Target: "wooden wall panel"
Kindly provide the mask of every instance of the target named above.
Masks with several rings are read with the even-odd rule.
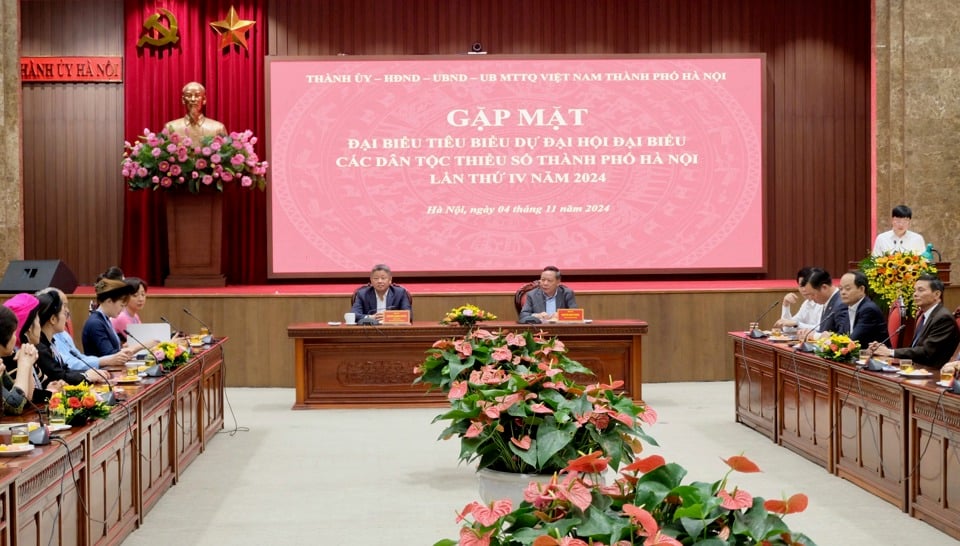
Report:
[[[122,83],[25,83],[23,87],[24,251],[26,259],[63,259],[82,283],[92,283],[95,277],[109,265],[119,262],[122,229],[124,184],[118,168],[123,146]],[[24,0],[22,4],[22,55],[28,56],[122,56],[122,2],[115,0],[97,0],[83,3],[82,10],[77,2]]]

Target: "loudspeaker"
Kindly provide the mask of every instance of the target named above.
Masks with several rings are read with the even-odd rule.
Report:
[[[61,260],[18,260],[10,263],[0,283],[0,293],[10,293],[35,292],[50,286],[58,288],[67,294],[73,293],[78,285],[75,275]]]

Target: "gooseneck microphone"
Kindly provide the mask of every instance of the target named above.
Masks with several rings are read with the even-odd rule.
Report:
[[[781,303],[781,300],[777,300],[760,315],[754,322],[757,326],[749,331],[749,337],[755,339],[762,338],[767,336],[759,327],[760,321],[773,309],[779,304]]]
[[[50,430],[43,418],[43,414],[38,406],[33,402],[29,396],[25,396],[26,401],[37,413],[37,417],[39,425],[38,429],[34,431],[28,432],[28,437],[31,444],[39,446],[50,444]]]
[[[113,386],[109,378],[109,373],[104,375],[103,371],[88,364],[84,358],[85,355],[81,354],[76,348],[70,348],[69,352],[86,367],[91,370],[92,370],[103,379],[110,389],[107,393],[101,393],[101,399],[106,405],[111,406],[116,405],[118,401],[114,393]]]
[[[883,371],[886,364],[882,361],[873,358],[873,352],[867,360],[865,366],[869,371]],[[880,342],[880,345],[884,345],[893,337],[901,332],[906,328],[906,324],[901,324],[897,329]]]
[[[193,314],[185,307],[181,310],[186,314],[201,324],[205,328],[207,329],[209,333],[208,335],[212,335],[213,330],[203,321],[199,318]]]
[[[811,353],[815,350],[816,346],[817,345],[808,341],[809,335],[815,331],[818,331],[825,322],[834,315],[835,311],[832,311],[822,317],[820,321],[815,328],[807,332],[802,342],[797,346],[796,350],[800,352]]]
[[[183,331],[177,328],[166,318],[163,316],[159,316],[160,320],[170,326],[172,331],[172,336],[176,336],[178,333],[182,333]]]

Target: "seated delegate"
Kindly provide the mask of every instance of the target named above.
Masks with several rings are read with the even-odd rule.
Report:
[[[18,316],[7,304],[0,306],[0,356],[5,361],[0,363],[0,400],[4,415],[20,415],[28,401],[28,394],[34,392],[34,383],[33,366],[37,358],[37,351],[35,347],[29,344],[23,345],[16,351],[16,342],[20,328]],[[14,378],[7,371],[5,362],[11,359],[16,366]]]
[[[369,285],[357,289],[351,311],[355,314],[358,321],[368,316],[377,321],[383,321],[384,310],[405,310],[410,311],[412,321],[412,305],[410,296],[406,289],[392,284],[392,272],[386,264],[379,264],[372,267]]]
[[[110,320],[121,312],[128,298],[132,293],[132,286],[124,281],[107,278],[102,278],[94,284],[98,305],[97,309],[93,311],[85,323],[82,332],[82,342],[84,353],[100,357],[113,355],[122,351],[122,344]]]
[[[947,363],[955,353],[960,342],[960,331],[952,314],[943,305],[941,300],[944,289],[943,283],[936,275],[924,274],[915,282],[914,302],[918,310],[916,331],[910,346],[896,349],[891,349],[876,342],[869,344],[869,353],[878,356],[891,356],[898,359],[910,359],[916,364],[932,367],[940,367]]]
[[[71,314],[66,295],[60,290],[54,287],[49,287],[37,293],[38,297],[47,292],[56,292],[62,301],[66,320],[65,329],[53,335],[52,344],[61,359],[69,369],[85,373],[92,368],[98,369],[107,366],[121,366],[132,358],[137,350],[130,347],[123,348],[120,352],[100,357],[83,354],[76,345],[71,333],[72,328],[68,326],[71,322]]]
[[[774,323],[774,327],[785,328],[814,329],[818,324],[824,306],[813,301],[813,294],[807,285],[807,280],[812,272],[812,268],[804,267],[797,272],[798,292],[792,292],[785,295],[782,301],[782,307],[781,318]],[[793,315],[791,306],[795,303],[802,298],[802,303],[797,313]]]
[[[527,293],[524,303],[519,315],[518,321],[522,323],[536,323],[556,319],[558,309],[572,309],[577,308],[574,291],[561,284],[561,274],[558,268],[554,266],[547,266],[542,271],[538,287],[531,290]]]
[[[70,369],[64,362],[53,343],[54,335],[65,331],[67,320],[66,308],[57,291],[42,292],[38,297],[39,303],[39,319],[41,327],[37,345],[39,356],[37,364],[40,370],[40,379],[45,387],[55,381],[62,381],[71,385],[77,385],[83,382],[106,382],[106,376],[97,370],[91,369],[82,372]]]

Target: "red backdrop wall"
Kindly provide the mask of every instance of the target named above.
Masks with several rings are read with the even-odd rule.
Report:
[[[165,123],[185,114],[180,102],[181,88],[189,81],[199,81],[207,87],[206,115],[223,122],[230,131],[252,130],[258,136],[266,132],[263,110],[264,74],[263,63],[267,27],[263,2],[248,0],[216,0],[200,3],[183,0],[148,1],[144,0],[126,0],[124,8],[125,46],[124,133],[127,140],[133,140],[146,129],[159,132]],[[223,268],[229,282],[235,284],[254,284],[266,281],[266,198],[264,193],[233,187],[225,191],[224,209]],[[121,266],[127,275],[141,277],[158,284],[167,274],[164,196],[160,191],[126,192]],[[156,48],[136,46],[146,20],[162,7],[176,16],[181,39],[172,47]],[[227,48],[219,47],[220,37],[208,23],[225,19],[231,6],[235,7],[240,18],[257,22],[246,35],[248,49],[233,45]],[[257,146],[257,154],[265,156],[262,141]]]

